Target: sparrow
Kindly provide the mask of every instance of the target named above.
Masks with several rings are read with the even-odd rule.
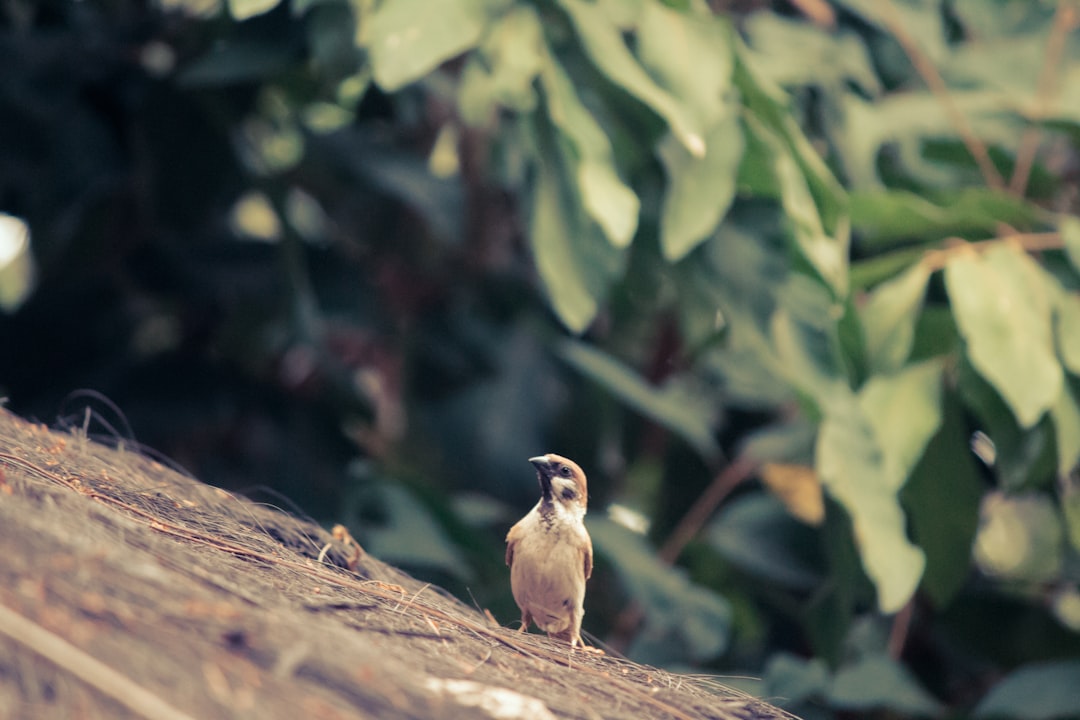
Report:
[[[593,560],[591,539],[584,525],[587,503],[587,480],[582,468],[569,459],[551,453],[528,459],[536,469],[541,489],[541,498],[535,507],[511,528],[507,536],[506,563],[510,568],[512,593],[522,614],[521,632],[527,631],[531,621],[550,636],[568,641],[572,648],[582,644],[580,635],[586,580],[591,576]]]

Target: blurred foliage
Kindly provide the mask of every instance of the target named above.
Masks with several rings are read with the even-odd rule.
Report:
[[[0,239],[0,387],[12,410],[155,448],[205,479],[348,524],[370,551],[474,599],[504,621],[516,617],[501,556],[504,531],[537,498],[526,457],[549,449],[576,458],[589,472],[598,568],[587,597],[586,630],[642,661],[761,679],[752,689],[808,717],[1075,717],[1080,683],[1080,351],[1080,93],[1079,9],[1072,0],[714,0],[114,0],[10,0],[0,10],[0,204],[16,240]],[[89,387],[123,410],[77,394]]]

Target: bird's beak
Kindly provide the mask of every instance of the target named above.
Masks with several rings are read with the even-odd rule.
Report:
[[[529,461],[536,469],[538,478],[545,496],[549,495],[551,491],[551,477],[552,471],[551,464],[546,455],[530,458]]]

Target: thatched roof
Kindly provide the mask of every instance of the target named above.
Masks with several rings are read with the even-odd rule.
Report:
[[[688,678],[618,659],[570,651],[562,643],[500,627],[482,613],[335,538],[323,528],[203,484],[128,449],[107,447],[78,435],[53,431],[0,410],[0,718],[138,717],[157,718],[511,718],[785,718],[784,712],[699,678]]]

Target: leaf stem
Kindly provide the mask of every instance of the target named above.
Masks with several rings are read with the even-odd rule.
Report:
[[[950,237],[943,241],[944,247],[926,252],[920,261],[931,272],[943,269],[954,257],[968,253],[980,253],[1002,244],[1012,244],[1029,253],[1059,249],[1064,246],[1064,241],[1059,232],[1044,232],[1042,233],[1019,233],[973,242],[954,237]]]
[[[1039,75],[1035,100],[1032,111],[1034,121],[1041,119],[1050,111],[1056,96],[1059,67],[1061,63],[1067,36],[1075,27],[1077,22],[1077,13],[1073,0],[1065,0],[1058,5],[1046,47],[1043,63]],[[1008,188],[1009,192],[1022,198],[1026,192],[1030,174],[1039,145],[1041,134],[1038,127],[1033,124],[1024,130],[1018,147],[1014,169]]]
[[[919,74],[943,107],[975,162],[989,187],[1000,191],[1005,189],[1004,180],[995,167],[983,142],[974,133],[970,124],[955,102],[942,76],[928,56],[923,52],[916,41],[906,30],[892,0],[884,0],[881,4],[883,11],[881,20],[897,40]]]

